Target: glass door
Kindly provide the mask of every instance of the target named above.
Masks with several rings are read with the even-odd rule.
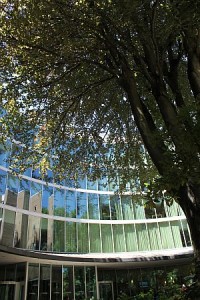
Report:
[[[111,281],[101,281],[98,283],[99,289],[100,300],[114,300],[113,287],[113,282]]]
[[[0,299],[9,300],[15,300],[15,284],[0,284]]]

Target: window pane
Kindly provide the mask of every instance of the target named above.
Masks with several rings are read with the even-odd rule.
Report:
[[[73,286],[74,282],[73,277],[73,267],[63,267],[63,299],[72,300],[74,299],[74,290]]]
[[[86,267],[86,287],[87,295],[87,299],[96,299],[97,295],[96,294],[96,279],[95,268],[93,267]]]
[[[40,265],[40,286],[39,293],[40,299],[45,300],[49,300],[50,298],[50,266],[48,265]]]
[[[6,186],[6,172],[1,170],[0,171],[0,195],[4,195],[5,194]]]
[[[52,274],[51,291],[51,300],[61,300],[62,298],[62,266],[52,266]]]
[[[76,223],[72,222],[66,222],[66,251],[69,252],[77,252],[77,240],[76,227]]]
[[[109,225],[105,224],[107,225],[102,224],[101,226],[102,242],[102,249],[104,253],[107,252],[113,252],[113,248],[112,233],[111,227],[110,223]]]
[[[3,231],[1,240],[1,244],[8,246],[13,246],[14,232],[15,216],[15,212],[11,211],[5,209],[4,216]]]
[[[123,229],[123,225],[119,225],[115,224],[114,226],[113,224],[113,230],[114,244],[115,252],[125,252],[125,242]]]
[[[78,191],[77,196],[77,218],[82,218],[86,219],[88,218],[87,213],[87,194],[85,193],[79,193]]]
[[[0,165],[6,167],[7,164],[6,163],[7,156],[8,152],[7,152],[5,147],[1,144],[0,145]]]
[[[88,207],[89,219],[99,219],[99,199],[97,194],[88,194]]]
[[[81,300],[86,298],[85,293],[85,280],[84,267],[76,267],[74,268],[75,274],[75,299],[77,300]]]
[[[78,234],[78,252],[80,253],[84,253],[88,252],[88,240],[89,242],[88,235],[88,224],[80,223],[77,224]]]
[[[65,222],[64,221],[60,221],[54,220],[54,247],[53,245],[54,251],[62,252],[66,250],[64,248],[65,242],[65,233],[64,226]]]
[[[126,243],[126,247],[127,251],[137,251],[138,249],[138,245],[137,236],[135,228],[136,227],[132,224],[127,224],[125,225],[124,226],[125,235]]]
[[[100,225],[98,224],[89,224],[89,229],[90,245],[90,252],[94,252],[99,253],[97,252],[101,253],[101,246],[100,229]]]
[[[144,224],[136,224],[136,229],[138,241],[138,247],[139,249],[137,250],[150,250],[150,243],[147,230],[146,229],[146,225]]]
[[[49,210],[49,206],[51,201],[51,198],[53,194],[53,188],[49,186],[45,185],[43,185],[42,198],[42,213],[48,214]]]
[[[39,272],[39,265],[36,264],[32,265],[30,264],[28,268],[28,282],[27,299],[30,300],[38,300],[38,290]]]
[[[31,249],[35,250],[39,250],[40,238],[40,218],[38,217],[33,216],[29,216],[28,219],[29,219],[28,232],[28,248]]]
[[[100,219],[105,220],[110,220],[110,212],[109,197],[108,195],[100,195],[99,198],[100,196],[99,200],[100,204]]]
[[[75,218],[76,216],[76,192],[67,191],[66,196],[66,216],[69,217]]]
[[[111,212],[111,216],[112,220],[122,220],[122,215],[121,204],[120,197],[115,195],[114,196],[110,196],[110,200]]]
[[[7,187],[9,190],[14,192],[17,193],[19,188],[19,181],[18,177],[14,176],[13,175],[8,173],[7,183]]]
[[[41,221],[41,242],[40,249],[43,251],[47,251],[47,235],[48,223],[48,219],[44,218],[42,218]]]
[[[123,219],[126,220],[134,219],[134,216],[132,206],[132,201],[130,196],[122,196],[122,201],[121,199],[122,205]]]
[[[61,216],[65,216],[65,192],[66,191],[62,190],[55,189],[54,196],[54,215]]]

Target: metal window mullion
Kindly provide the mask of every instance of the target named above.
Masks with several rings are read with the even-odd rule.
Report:
[[[90,253],[91,252],[90,247],[91,249],[90,240],[90,226],[88,222],[87,224],[87,228],[88,242],[88,252]],[[89,204],[88,197],[89,197],[87,192],[86,196],[87,206],[87,219],[89,219]],[[87,175],[86,177],[86,188],[87,186]]]
[[[187,242],[185,237],[185,233],[183,227],[182,221],[180,219],[181,228],[182,232],[185,245],[186,248],[187,246]]]
[[[124,243],[125,247],[125,252],[127,252],[127,247],[125,233],[124,224],[122,224],[123,234]]]
[[[103,253],[102,239],[102,235],[101,224],[100,223],[96,223],[99,225],[99,233],[100,239],[101,253]],[[97,194],[98,200],[98,211],[99,221],[101,219],[100,212],[100,198],[99,194]],[[99,183],[97,180],[97,190],[98,188]]]
[[[190,231],[188,223],[187,224],[187,228],[189,235],[191,244],[192,244],[192,240]]]
[[[103,249],[102,240],[102,232],[101,225],[103,224],[98,224],[99,226],[100,240],[101,249],[101,253],[103,253]]]
[[[150,252],[152,249],[151,248],[150,239],[149,230],[147,226],[147,224],[145,221],[145,226],[148,238],[148,242],[149,248],[148,246]]]
[[[39,294],[40,286],[40,277],[41,273],[40,275],[41,271],[40,273],[41,267],[40,262],[38,265],[38,271],[39,269],[38,274],[38,294],[37,299],[39,300],[40,296]]]
[[[48,300],[51,300],[52,296],[52,265],[51,263],[49,270],[50,268],[50,299]]]
[[[62,221],[64,222],[64,251],[66,251],[66,220]],[[64,215],[66,218],[66,214],[67,200],[66,193],[68,192],[64,191]]]
[[[79,253],[79,249],[78,236],[78,224],[79,224],[77,221],[76,226],[76,231],[75,229],[76,235],[76,252]],[[76,206],[76,217],[77,219],[78,205],[77,196],[77,192],[75,192],[75,196]]]
[[[136,241],[137,247],[137,251],[139,251],[139,245],[138,238],[138,234],[135,222],[134,225],[133,223],[136,235]]]
[[[109,219],[112,220],[111,207],[110,200],[111,202],[110,197],[110,195],[108,195],[108,199],[109,213]]]
[[[27,298],[28,286],[28,274],[29,262],[26,262],[26,271],[25,276],[24,291],[24,300],[28,299]]]
[[[175,241],[173,232],[170,220],[169,222],[169,225],[171,230],[173,242],[173,243],[175,249]]]
[[[95,266],[95,270],[96,284],[96,294],[98,300],[99,298],[99,290],[98,277],[98,270],[97,266]]]
[[[74,300],[76,300],[75,297],[75,272],[74,267],[75,269],[74,264],[72,268],[73,272],[73,295],[74,293],[73,297],[74,295]]]
[[[123,216],[122,205],[121,196],[119,196],[120,209],[121,217],[122,221],[123,220]]]
[[[110,224],[111,228],[111,232],[112,242],[112,248],[113,248],[112,252],[115,252],[115,246],[114,239],[113,228],[113,224]]]
[[[85,294],[85,299],[88,299],[87,294],[87,285],[86,278],[87,280],[86,271],[86,266],[82,267],[84,268],[84,279],[85,283],[84,281],[85,292],[84,290]]]
[[[90,236],[90,227],[89,223],[87,223],[88,231],[87,229],[88,239],[88,252],[91,253],[91,249]]]
[[[2,215],[1,228],[0,235],[0,239],[2,239],[4,229],[5,219],[5,208],[2,208],[3,212],[2,210]]]
[[[130,204],[132,205],[130,205],[132,213],[132,218],[136,219],[134,218],[136,218],[135,206],[133,204],[133,200],[131,197],[130,201],[131,199]]]
[[[164,203],[164,207],[166,216],[169,217],[170,216],[169,212],[169,208],[166,204],[165,200]]]
[[[160,227],[158,221],[156,222],[159,234],[160,241],[161,245],[162,250],[163,248],[163,242],[161,234]]]

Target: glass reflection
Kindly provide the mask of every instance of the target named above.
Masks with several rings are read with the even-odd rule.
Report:
[[[54,223],[54,237],[53,250],[59,252],[64,252],[65,250],[65,238],[64,240],[65,234],[65,226],[64,228],[65,222],[63,221],[59,221],[55,220]]]
[[[61,216],[65,216],[65,192],[66,191],[62,190],[55,189],[54,196],[54,215]]]
[[[39,265],[35,264],[29,264],[28,271],[28,281],[27,298],[29,300],[38,300],[38,296],[39,280]]]
[[[5,210],[4,213],[4,217],[3,230],[1,238],[1,244],[12,247],[13,246],[14,232],[15,216],[15,212],[7,210]]]
[[[6,167],[6,163],[7,165],[6,161],[8,153],[6,150],[6,147],[4,145],[0,144],[0,165]]]
[[[77,223],[78,237],[78,252],[83,253],[87,253],[89,249],[88,248],[88,238],[89,240],[88,233],[88,224],[82,223]]]
[[[42,213],[47,214],[49,213],[49,202],[51,195],[52,197],[53,192],[53,188],[46,185],[43,186],[42,197]]]
[[[86,298],[85,291],[85,276],[84,267],[76,267],[74,268],[75,278],[75,299],[78,300],[82,300]]]
[[[52,266],[52,274],[51,291],[51,300],[61,300],[62,298],[62,266]]]
[[[0,195],[4,195],[5,194],[6,184],[6,172],[1,170],[0,168]]]
[[[63,267],[63,299],[66,300],[73,300],[74,298],[74,290],[73,286],[74,282],[73,277],[73,267]]]
[[[77,252],[77,240],[76,227],[76,223],[70,222],[66,222],[66,242],[65,249],[66,247],[65,251],[68,252]]]
[[[110,220],[110,205],[109,196],[107,195],[101,195],[99,196],[100,212],[100,219],[105,220]]]
[[[69,217],[75,218],[76,216],[76,192],[67,191],[66,194],[66,216]]]
[[[78,192],[77,195],[77,218],[82,218],[86,219],[88,218],[87,215],[87,195],[86,193],[82,193]]]
[[[87,267],[85,268],[86,276],[86,288],[87,298],[90,299],[96,299],[97,295],[96,286],[96,279],[95,268],[93,267]]]
[[[41,242],[40,249],[43,251],[47,251],[47,234],[48,224],[48,220],[46,218],[42,218],[41,221],[41,240],[40,244]]]
[[[100,218],[99,213],[99,198],[97,194],[88,194],[88,209],[89,219],[98,219]]]
[[[90,245],[90,252],[99,253],[97,252],[101,253],[102,251],[101,246],[100,229],[100,225],[98,224],[89,224],[89,229]]]
[[[40,265],[40,286],[39,291],[40,299],[45,300],[49,300],[50,298],[50,265]]]
[[[7,183],[7,187],[9,190],[14,192],[17,193],[19,188],[19,181],[18,177],[15,176],[11,174],[8,174]]]

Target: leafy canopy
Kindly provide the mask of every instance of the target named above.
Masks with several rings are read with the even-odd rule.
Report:
[[[0,30],[1,36],[1,88],[2,102],[1,127],[4,135],[16,140],[20,140],[26,147],[20,148],[16,147],[12,160],[14,166],[40,165],[43,171],[48,167],[53,168],[55,173],[64,176],[74,176],[86,173],[92,178],[109,173],[110,179],[115,179],[119,173],[121,177],[120,188],[125,188],[126,182],[136,177],[147,180],[159,174],[160,182],[165,189],[174,190],[189,180],[198,180],[199,168],[199,134],[200,126],[199,115],[200,75],[198,69],[200,50],[199,46],[200,34],[198,27],[200,11],[198,1],[142,0],[110,0],[100,1],[82,0],[77,1],[51,0],[40,1],[32,0],[4,0],[2,6]],[[176,185],[174,181],[174,173],[176,177]]]

